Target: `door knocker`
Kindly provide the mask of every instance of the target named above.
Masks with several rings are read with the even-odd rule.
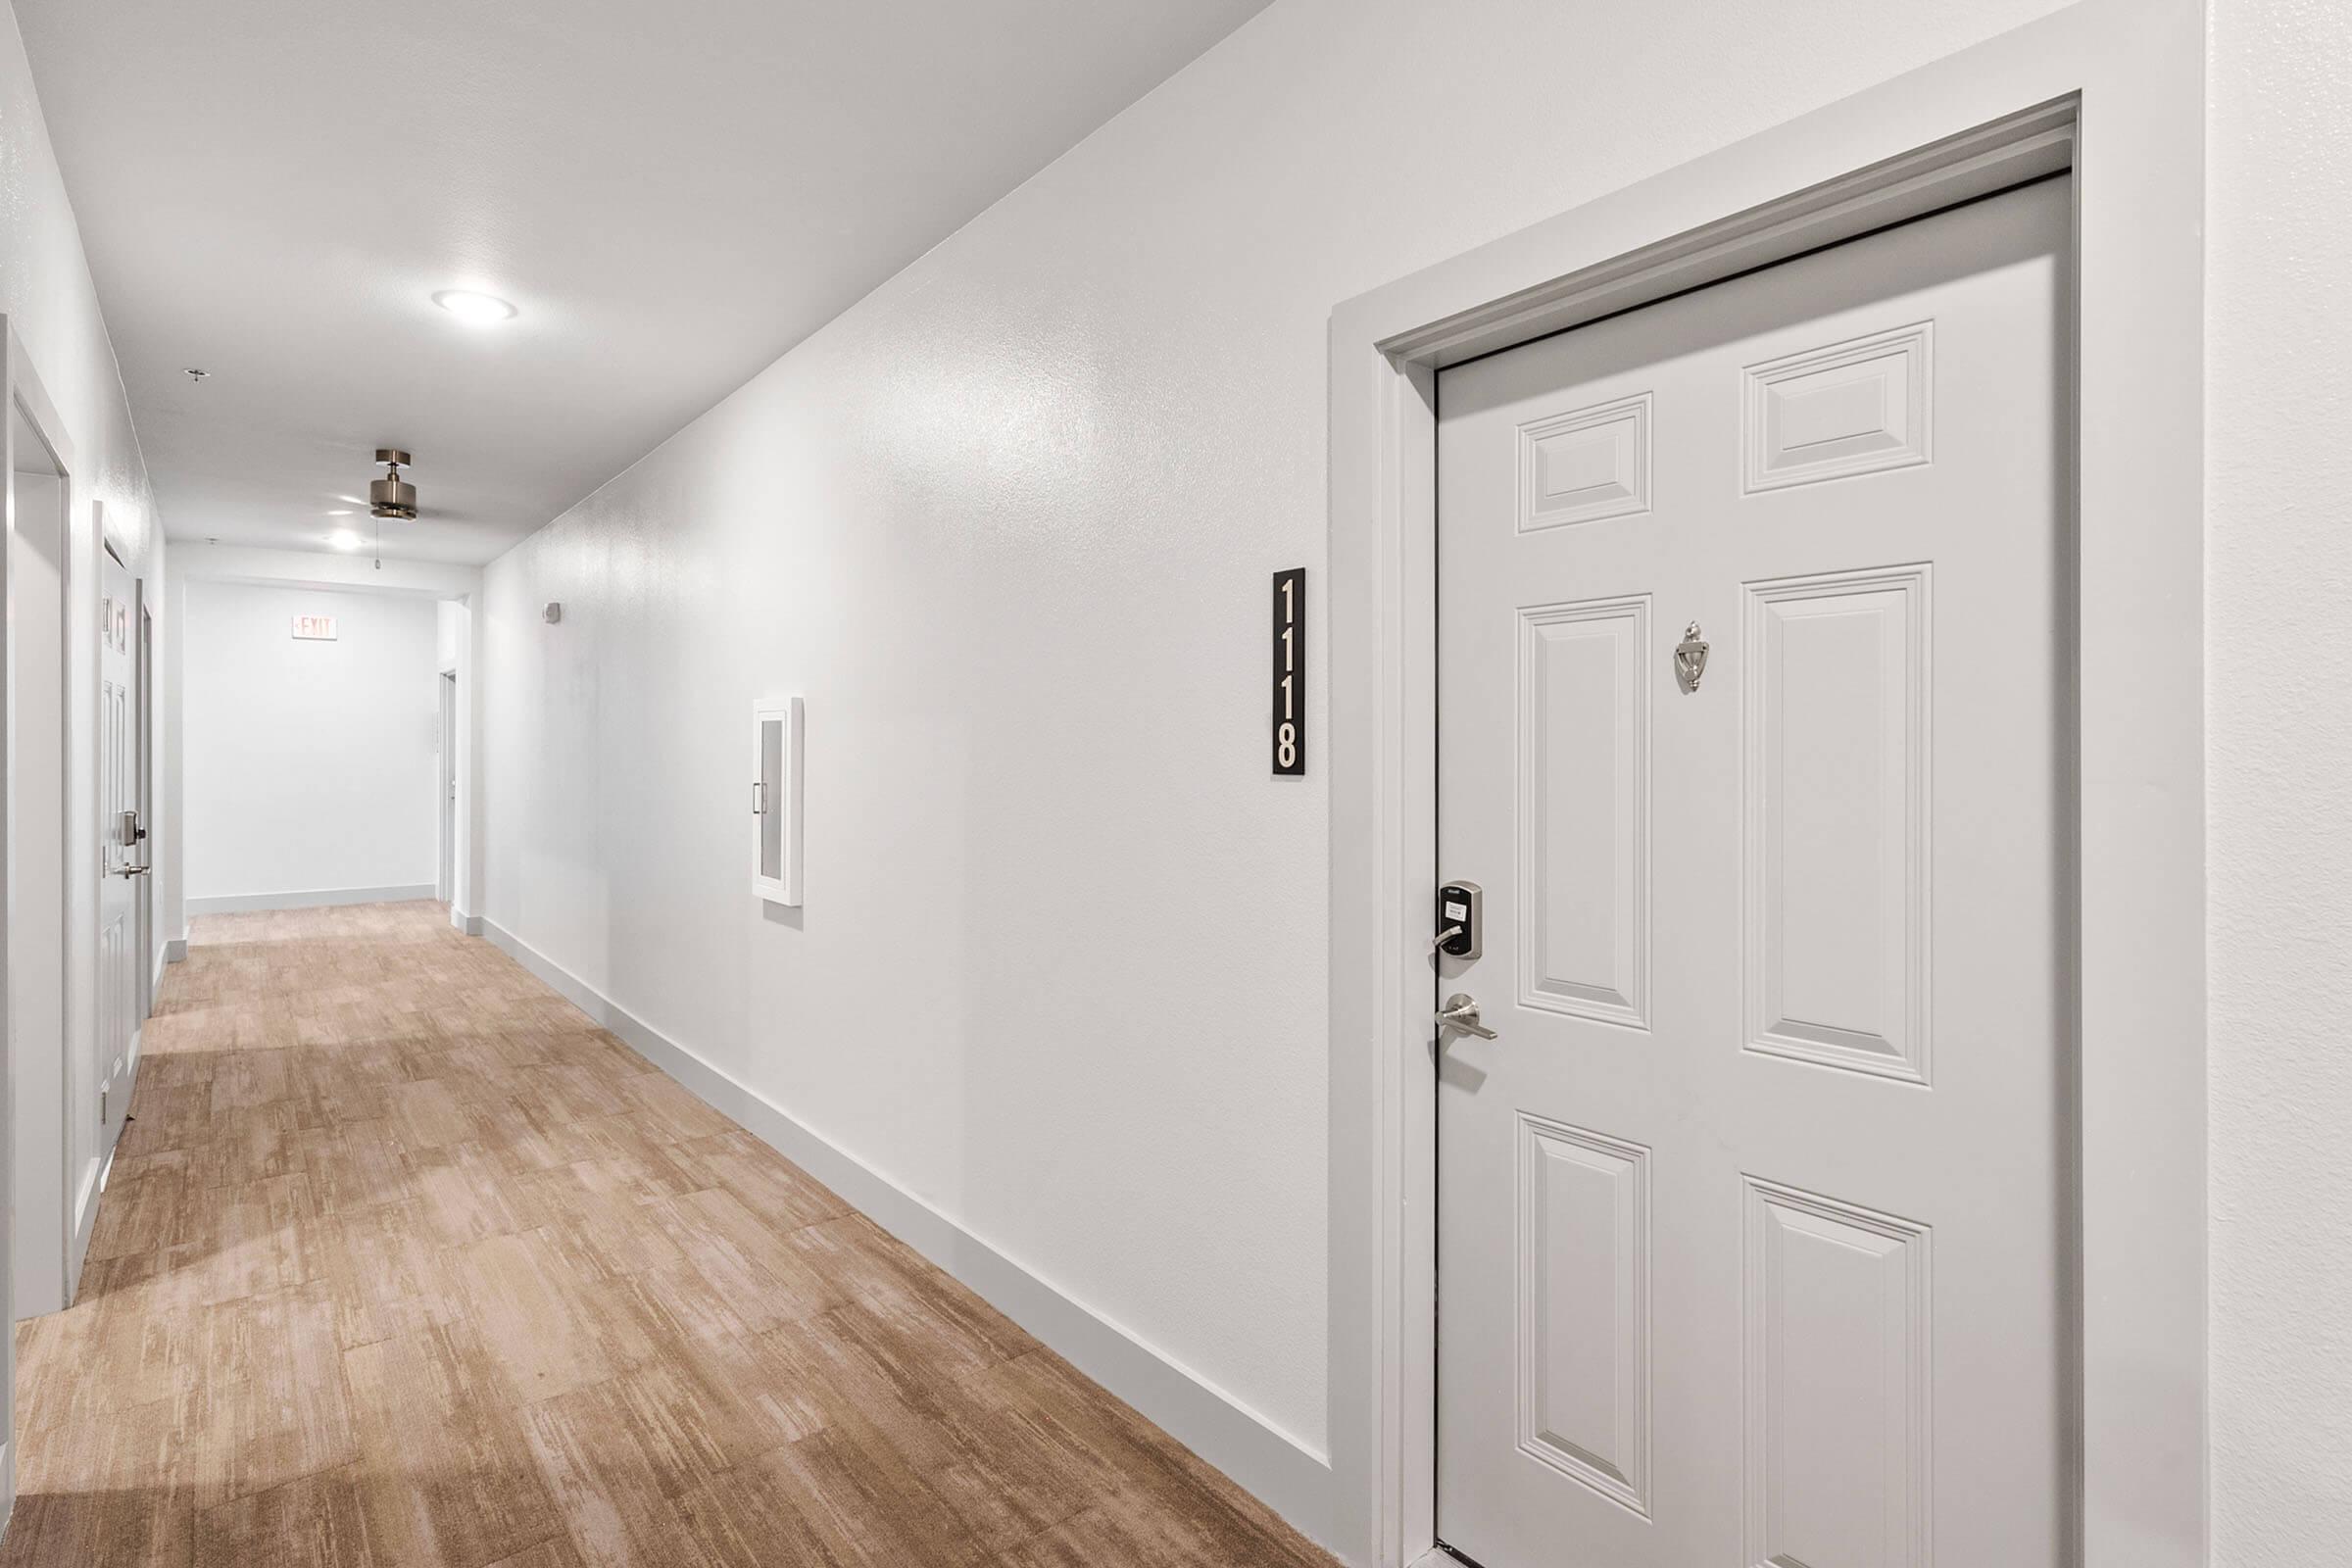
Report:
[[[1678,681],[1686,695],[1696,693],[1707,664],[1709,645],[1702,637],[1699,624],[1694,620],[1688,625],[1683,639],[1675,648],[1675,668]]]

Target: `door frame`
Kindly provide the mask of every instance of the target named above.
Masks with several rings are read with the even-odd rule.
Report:
[[[1450,365],[2063,170],[2075,174],[2078,785],[2075,822],[2079,1172],[2079,1487],[2080,1561],[2095,1568],[2191,1568],[2207,1560],[2203,671],[2203,0],[2084,0],[2067,9],[1345,303],[1332,316],[1330,401],[1329,1419],[1334,1490],[1328,1536],[1347,1561],[1399,1568],[1431,1553],[1435,1536],[1436,1093],[1426,947],[1436,869],[1435,378]]]
[[[73,890],[74,858],[69,832],[73,819],[74,614],[76,484],[79,468],[74,441],[10,318],[0,313],[0,481],[7,485],[0,511],[0,605],[8,608],[0,637],[0,1133],[7,1152],[0,1159],[0,1212],[12,1216],[0,1249],[0,1323],[15,1324],[16,1255],[26,1239],[19,1235],[15,1187],[16,1040],[10,953],[15,925],[20,918],[61,921],[58,1152],[62,1205],[52,1221],[58,1249],[57,1263],[62,1292],[71,1292],[72,1173],[71,1043],[74,1019]],[[15,420],[7,416],[21,408],[61,472],[60,607],[61,708],[59,744],[61,837],[67,840],[59,908],[50,912],[19,910],[13,848],[19,814],[15,703],[19,626],[13,609],[16,590]],[[0,1517],[14,1502],[15,1335],[0,1333]]]
[[[437,722],[437,833],[439,838],[436,880],[439,899],[454,909],[456,903],[457,863],[457,812],[456,806],[458,771],[456,762],[458,692],[458,670],[453,665],[436,671]]]
[[[32,1217],[25,1235],[13,1228],[28,1224],[24,1202],[14,1188],[18,1041],[15,1037],[13,1007],[7,1008],[7,1113],[10,1232],[7,1320],[16,1321],[17,1260],[28,1248],[40,1253],[41,1271],[25,1287],[40,1291],[48,1311],[72,1302],[80,1259],[75,1244],[74,1044],[85,1013],[94,1020],[97,998],[94,984],[86,990],[76,985],[76,961],[86,949],[94,963],[92,929],[75,920],[76,878],[88,872],[74,842],[76,719],[79,698],[75,644],[77,600],[88,591],[75,558],[80,542],[76,514],[82,500],[74,442],[14,325],[0,317],[0,336],[6,336],[7,396],[0,413],[20,409],[61,471],[58,609],[60,706],[56,760],[62,858],[57,908],[52,913],[60,926],[57,1094],[53,1129],[59,1203],[56,1213]],[[6,809],[0,813],[0,861],[7,869],[6,918],[0,922],[0,964],[5,964],[17,920],[44,917],[18,906],[19,881],[11,854],[18,815],[19,752],[16,712],[7,707]],[[13,704],[20,661],[15,596],[15,474],[19,464],[13,418],[1,439],[10,506],[0,549],[9,606],[5,676],[0,705]],[[20,977],[0,968],[0,995],[11,994]],[[38,1105],[23,1108],[47,1121]]]

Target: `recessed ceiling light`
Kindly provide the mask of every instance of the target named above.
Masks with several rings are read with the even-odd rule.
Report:
[[[328,543],[335,549],[350,551],[360,548],[364,542],[363,535],[347,527],[336,530],[328,536]]]
[[[486,325],[509,319],[516,315],[516,308],[508,302],[485,294],[465,290],[443,290],[432,295],[434,303],[463,321],[475,325]]]

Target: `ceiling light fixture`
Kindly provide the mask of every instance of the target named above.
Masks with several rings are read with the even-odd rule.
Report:
[[[330,534],[327,541],[333,548],[345,551],[357,550],[364,542],[363,536],[355,530],[348,528],[338,528]]]
[[[514,305],[496,297],[468,290],[442,290],[431,295],[435,304],[461,320],[472,325],[490,325],[513,318],[518,313]]]

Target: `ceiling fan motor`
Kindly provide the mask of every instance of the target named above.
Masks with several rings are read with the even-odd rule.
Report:
[[[416,487],[400,478],[401,466],[413,462],[406,451],[378,448],[375,453],[375,462],[387,466],[387,476],[370,481],[369,489],[369,511],[374,517],[413,520],[417,514]]]

